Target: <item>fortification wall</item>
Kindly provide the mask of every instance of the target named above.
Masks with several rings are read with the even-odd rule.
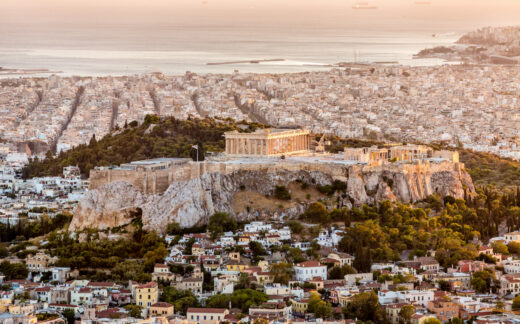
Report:
[[[176,165],[168,169],[155,171],[149,170],[130,170],[112,169],[90,170],[90,189],[96,189],[111,182],[120,181],[126,181],[139,191],[145,194],[163,194],[172,183],[182,181],[199,178],[203,175],[209,173],[219,173],[223,175],[228,175],[238,171],[259,171],[271,173],[281,170],[292,172],[300,171],[319,172],[330,176],[336,180],[346,181],[350,178],[357,177],[361,174],[380,173],[386,172],[396,174],[402,174],[405,178],[411,175],[415,178],[408,180],[426,184],[417,188],[432,188],[430,176],[434,173],[445,172],[455,172],[461,174],[464,170],[464,165],[460,163],[442,162],[438,163],[402,164],[369,165],[359,164],[347,164],[320,162],[298,162],[283,160],[260,162],[251,159],[251,163],[239,163],[208,161],[198,162],[190,162],[180,165]],[[420,197],[424,196],[425,192],[411,192],[402,194]]]

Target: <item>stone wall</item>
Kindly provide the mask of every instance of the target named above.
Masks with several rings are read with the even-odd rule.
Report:
[[[169,169],[154,171],[149,170],[95,169],[90,171],[90,190],[96,189],[107,184],[118,181],[128,182],[138,191],[144,194],[163,194],[172,183],[199,178],[203,175],[210,173],[219,173],[223,175],[228,175],[238,171],[262,171],[268,173],[272,173],[282,170],[293,172],[303,171],[324,173],[335,180],[348,181],[348,179],[360,174],[381,173],[398,174],[405,178],[413,175],[413,179],[407,179],[408,182],[416,182],[420,184],[417,188],[428,188],[427,192],[400,192],[401,196],[408,197],[411,202],[417,197],[423,197],[433,193],[438,192],[439,188],[432,187],[431,180],[432,174],[443,172],[455,172],[460,176],[465,172],[464,165],[460,163],[445,162],[435,163],[426,162],[417,164],[402,164],[398,163],[392,164],[374,165],[354,164],[348,165],[330,162],[296,162],[285,160],[264,161],[251,159],[251,163],[218,162],[214,161],[190,162],[180,165],[175,165]]]

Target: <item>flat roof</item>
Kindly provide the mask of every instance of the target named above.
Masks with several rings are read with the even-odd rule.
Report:
[[[188,161],[192,159],[186,158],[156,158],[154,159],[143,160],[137,161],[133,161],[126,164],[137,165],[151,165],[160,163],[171,162],[179,162]]]

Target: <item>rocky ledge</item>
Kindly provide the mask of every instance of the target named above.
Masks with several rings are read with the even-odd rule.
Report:
[[[272,195],[276,185],[286,185],[298,181],[319,185],[326,185],[338,180],[346,183],[346,190],[337,196],[344,206],[371,204],[384,200],[400,201],[410,203],[425,199],[430,194],[437,193],[443,196],[463,197],[465,192],[475,192],[472,180],[461,163],[446,163],[435,164],[369,166],[353,165],[322,165],[317,167],[273,165],[259,170],[236,170],[229,174],[209,173],[191,180],[175,182],[161,195],[144,195],[127,182],[119,181],[110,183],[88,192],[78,205],[69,229],[75,231],[90,228],[105,229],[130,223],[136,216],[140,215],[145,229],[163,232],[169,223],[176,222],[183,228],[205,223],[216,211],[226,212],[241,220],[263,218],[297,217],[306,209],[308,202],[297,202],[286,208],[249,209],[235,212],[232,205],[235,194],[244,190],[262,195]]]

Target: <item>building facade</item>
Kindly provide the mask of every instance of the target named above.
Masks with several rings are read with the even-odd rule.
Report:
[[[159,299],[159,291],[157,283],[153,282],[149,282],[149,283],[137,286],[136,289],[136,305],[149,308],[153,304],[157,303]]]
[[[327,265],[321,265],[318,261],[310,260],[311,261],[306,261],[298,264],[294,266],[294,270],[296,275],[296,279],[299,281],[308,281],[314,278],[318,277],[323,280],[327,280]]]
[[[291,154],[304,153],[310,151],[312,146],[312,139],[309,131],[301,129],[288,130],[284,129],[259,129],[252,133],[240,133],[237,131],[225,132],[226,146],[226,155],[231,156],[275,156]]]
[[[188,308],[187,313],[187,320],[191,322],[195,322],[198,324],[217,324],[223,321],[225,316],[229,314],[229,310],[225,309],[217,308]]]

